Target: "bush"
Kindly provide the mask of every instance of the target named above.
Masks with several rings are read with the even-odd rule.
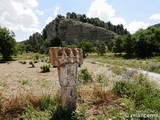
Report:
[[[21,119],[26,120],[46,120],[51,119],[52,115],[52,112],[48,110],[42,111],[39,110],[39,109],[32,106],[27,106],[29,107],[26,107],[24,112],[22,114]]]
[[[35,54],[34,58],[36,59],[34,60],[38,60],[40,56],[39,54]]]
[[[83,68],[85,69],[81,69],[78,75],[78,80],[83,83],[85,83],[89,81],[90,80],[92,80],[92,77],[91,72],[90,74],[87,68]]]
[[[122,81],[116,82],[116,83],[113,88],[113,92],[117,94],[118,96],[123,97],[124,97],[134,100],[135,104],[136,107],[141,109],[146,108],[154,110],[160,111],[160,90],[156,88],[157,87],[150,85],[152,84],[148,82],[150,81],[145,80],[147,79],[145,78],[141,75],[137,78],[137,81],[131,82]]]
[[[33,66],[31,67],[35,67],[33,61],[30,61],[29,64]]]
[[[44,65],[40,67],[42,70],[42,72],[45,72],[43,73],[48,72],[50,71],[50,64],[45,64],[47,65]]]
[[[19,61],[19,63],[24,64],[26,64],[26,61]]]
[[[51,109],[54,105],[54,102],[52,98],[50,97],[52,96],[46,95],[42,97],[41,101],[41,105],[40,106],[41,110]]]
[[[96,79],[97,82],[102,84],[104,86],[108,86],[109,81],[107,77],[103,74],[97,74]]]
[[[37,62],[39,61],[34,59],[34,63],[39,63]]]
[[[74,113],[74,116],[72,118],[76,120],[85,120],[86,118],[86,107],[84,105],[80,105],[82,106],[78,106],[80,107],[78,108],[77,109]]]
[[[59,106],[60,102],[60,95],[58,91],[53,98],[49,95],[44,94],[39,100],[38,103],[37,102],[35,106],[31,101],[31,105],[27,106],[24,110],[24,112],[22,114],[21,118],[25,120],[52,120],[53,115],[56,110],[57,110],[57,106]],[[60,117],[62,117],[61,115]]]

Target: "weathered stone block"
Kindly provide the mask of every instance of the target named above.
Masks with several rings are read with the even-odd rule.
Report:
[[[70,48],[56,47],[52,47],[49,49],[50,57],[50,61],[52,65],[56,67],[61,66],[65,65],[63,64],[72,63],[78,63],[80,66],[83,62],[83,53],[82,49],[78,48]]]
[[[62,67],[59,67],[58,70],[59,82],[61,87],[69,87],[77,85],[76,84],[77,78],[77,74],[78,64],[76,63],[69,63],[71,64],[66,64]]]
[[[71,86],[73,87],[62,87],[61,90],[61,101],[62,107],[64,111],[74,111],[76,109],[77,95],[76,86]]]

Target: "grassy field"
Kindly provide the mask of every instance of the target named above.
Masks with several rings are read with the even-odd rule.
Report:
[[[157,73],[160,73],[160,57],[154,57],[147,59],[148,58],[144,59],[125,59],[122,57],[116,57],[112,54],[108,54],[104,56],[92,55],[90,55],[89,58],[90,59],[95,62],[99,62],[107,64],[120,66],[130,68],[134,68],[143,70]]]
[[[92,55],[85,59],[83,65],[79,69],[78,74],[77,91],[78,93],[77,108],[70,117],[68,116],[62,111],[60,99],[60,85],[59,87],[57,68],[49,67],[49,71],[43,71],[42,66],[49,65],[49,59],[47,55],[44,55],[29,53],[20,55],[14,58],[16,60],[5,63],[0,63],[0,119],[5,120],[15,120],[19,119],[30,120],[85,120],[118,120],[131,119],[132,114],[153,114],[155,119],[158,119],[158,115],[160,115],[160,90],[158,84],[157,84],[151,80],[149,80],[144,76],[135,72],[129,71],[125,68],[121,68],[118,66],[131,67],[138,68],[137,65],[144,66],[140,64],[149,65],[145,62],[151,63],[155,63],[159,64],[159,58],[154,58],[147,60],[128,60],[121,58],[117,58],[111,55],[105,56],[100,57],[95,55]],[[143,119],[143,115],[141,118],[132,118],[133,119]],[[115,65],[111,67],[106,64]],[[92,62],[87,62],[88,60],[92,60]],[[97,64],[98,61],[102,64]],[[151,117],[146,119],[152,119]],[[139,69],[143,69],[142,67]],[[131,64],[136,63],[133,65]]]

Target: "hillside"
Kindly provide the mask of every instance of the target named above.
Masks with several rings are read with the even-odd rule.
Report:
[[[20,43],[20,52],[27,51],[38,52],[43,53],[47,52],[49,47],[54,46],[65,46],[69,45],[76,44],[76,45],[82,41],[88,41],[92,43],[96,43],[102,41],[109,45],[110,51],[112,47],[112,40],[117,36],[126,35],[130,33],[125,29],[124,29],[122,24],[118,25],[113,25],[110,21],[106,22],[103,21],[98,18],[89,18],[85,15],[78,14],[71,12],[73,13],[67,13],[66,16],[58,15],[57,16],[54,20],[45,26],[42,32],[42,34],[40,33],[33,33],[28,39],[21,42]]]
[[[83,23],[79,21],[76,21],[71,19],[67,19],[63,18],[64,19],[58,19],[54,20],[45,27],[44,31],[46,35],[46,37],[49,41],[54,40],[57,36],[59,37],[61,41],[63,41],[67,44],[73,44],[79,42],[83,40],[88,40],[92,42],[101,41],[105,41],[113,39],[116,35],[115,33],[104,28],[100,27],[87,23]]]
[[[160,23],[158,24],[152,25],[155,27],[160,28]]]

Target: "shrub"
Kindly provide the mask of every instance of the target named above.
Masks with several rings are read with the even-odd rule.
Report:
[[[41,112],[38,108],[34,108],[33,106],[30,106],[26,107],[24,112],[22,114],[21,119],[28,120],[46,120],[51,119],[52,115],[52,112],[48,110],[42,111]]]
[[[118,96],[122,97],[126,97],[130,99],[133,99],[134,102],[136,107],[141,109],[146,108],[154,110],[160,111],[160,90],[155,87],[156,86],[151,85],[148,80],[141,75],[140,75],[134,83],[132,82],[121,81],[117,82],[116,83],[113,87],[112,91],[118,95]]]
[[[48,56],[44,61],[47,63],[50,63]]]
[[[47,65],[44,65],[40,67],[42,70],[42,72],[45,72],[43,73],[48,72],[50,71],[50,64],[45,64]]]
[[[54,105],[54,102],[50,95],[44,95],[46,96],[42,96],[42,98],[40,102],[42,104],[40,106],[41,110],[51,109]]]
[[[87,68],[83,68],[85,69],[81,69],[78,74],[78,80],[83,83],[85,83],[89,81],[90,80],[92,80],[92,77],[91,72],[90,74]]]
[[[112,104],[114,100],[118,99],[116,98],[118,97],[114,94],[113,93],[111,90],[106,90],[102,87],[98,86],[95,86],[93,89],[91,102],[95,105],[105,105],[107,103],[108,104]]]
[[[35,67],[33,61],[30,61],[29,64],[33,66],[31,67]]]
[[[99,84],[100,83],[104,86],[108,86],[109,81],[107,77],[103,74],[99,74],[96,76],[96,80]]]
[[[35,54],[34,58],[36,59],[34,60],[38,60],[40,56],[39,54]]]
[[[21,117],[22,119],[29,120],[33,119],[36,120],[51,120],[56,110],[57,112],[57,106],[59,106],[60,102],[60,95],[58,91],[53,98],[49,95],[44,95],[40,98],[38,100],[36,104],[31,101],[30,100],[31,104],[32,105],[27,106],[24,111]],[[63,117],[61,116],[61,114],[59,118]],[[59,112],[61,112],[60,110]],[[58,112],[57,114],[59,114]],[[58,118],[57,120],[59,120]]]
[[[19,61],[19,63],[24,64],[26,64],[26,61]]]
[[[86,118],[86,107],[83,105],[82,105],[78,108],[77,109],[74,113],[74,116],[71,118],[78,120],[85,120]]]
[[[34,63],[39,63],[37,62],[39,61],[34,59]]]

